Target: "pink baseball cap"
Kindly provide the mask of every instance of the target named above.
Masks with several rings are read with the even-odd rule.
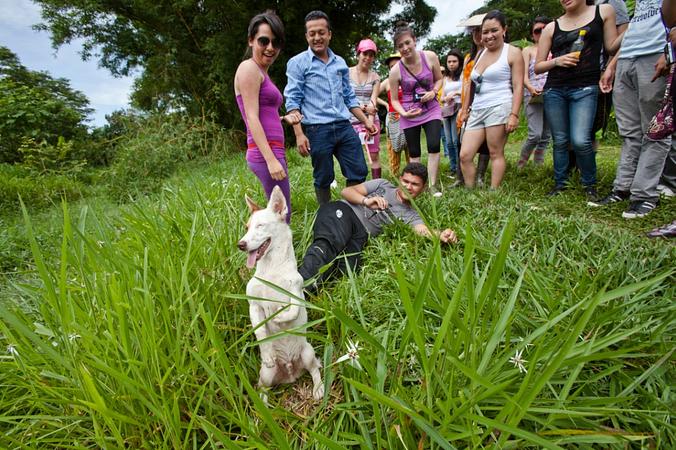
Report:
[[[375,43],[370,39],[364,39],[359,42],[359,43],[357,47],[357,53],[361,53],[370,50],[377,54],[377,47]]]

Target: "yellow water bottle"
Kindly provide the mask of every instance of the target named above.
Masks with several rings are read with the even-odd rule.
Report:
[[[574,56],[579,59],[582,50],[584,46],[584,40],[587,30],[585,29],[581,29],[577,38],[572,44],[570,54]]]

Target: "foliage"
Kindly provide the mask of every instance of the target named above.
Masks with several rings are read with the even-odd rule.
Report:
[[[142,114],[132,109],[126,110],[118,110],[106,115],[106,124],[95,128],[91,131],[84,154],[90,165],[99,167],[110,165],[114,159],[119,145],[124,139],[127,136],[138,131],[142,126],[144,119]]]
[[[87,98],[81,92],[73,90],[66,79],[55,79],[44,72],[31,71],[21,65],[15,54],[5,47],[0,46],[0,162],[12,162],[19,161],[21,157],[18,150],[23,138],[29,138],[39,142],[44,140],[51,145],[56,145],[60,135],[68,140],[84,137],[86,133],[85,120],[90,111]]]
[[[246,2],[214,0],[195,2],[179,0],[112,2],[105,0],[35,0],[41,5],[44,22],[41,28],[51,31],[53,44],[58,46],[77,38],[84,39],[84,57],[98,57],[101,65],[116,75],[128,75],[139,69],[141,74],[136,81],[132,98],[134,104],[144,110],[183,110],[192,116],[210,117],[229,128],[240,121],[232,90],[232,79],[246,47],[246,31],[249,20],[267,7],[277,10],[287,29],[287,46],[271,69],[271,77],[282,87],[285,83],[285,66],[288,58],[308,47],[303,34],[305,14],[314,9],[324,10],[332,20],[333,30],[332,47],[338,54],[349,57],[359,39],[366,35],[383,37],[392,25],[383,21],[394,2],[379,0],[369,2],[341,1],[304,1]],[[417,32],[422,36],[428,33],[436,11],[421,0],[398,0],[404,8],[398,16],[411,19]]]
[[[212,155],[221,156],[238,148],[245,148],[241,141],[241,136],[234,131],[225,131],[217,125],[210,122],[204,122],[178,114],[173,115],[153,115],[135,123],[129,123],[130,127],[117,146],[110,170],[110,192],[113,197],[121,200],[133,196],[149,194],[157,190],[165,179],[173,173],[180,163],[197,158]],[[240,147],[233,145],[239,141]]]
[[[53,212],[61,222],[62,238],[44,236],[45,221],[25,217],[26,240],[33,254],[30,271],[7,287],[0,303],[0,383],[5,388],[0,399],[0,447],[53,448],[424,448],[674,448],[676,437],[671,420],[676,287],[673,283],[674,247],[642,237],[640,230],[672,218],[667,204],[642,221],[623,221],[619,209],[584,209],[583,194],[569,193],[558,198],[546,198],[552,167],[509,172],[501,191],[447,190],[442,199],[420,198],[420,207],[432,227],[450,224],[460,233],[461,244],[448,248],[416,236],[405,225],[392,226],[366,246],[363,271],[342,278],[308,300],[310,323],[306,332],[323,361],[327,395],[322,403],[312,403],[307,376],[295,385],[269,390],[270,406],[263,405],[254,389],[260,358],[249,322],[244,287],[251,273],[243,268],[245,256],[236,249],[247,215],[242,194],[264,198],[258,182],[247,170],[242,155],[233,155],[197,171],[188,169],[173,178],[157,196],[141,199],[114,214],[88,207]],[[308,245],[315,208],[309,163],[290,153],[289,162],[294,204],[293,231],[297,258]],[[599,148],[601,181],[610,187],[618,149]],[[351,342],[358,341],[360,369],[335,362]],[[507,155],[512,164],[519,149],[512,145]],[[22,302],[19,309],[7,297]]]
[[[460,50],[461,55],[470,52],[471,40],[471,36],[462,33],[460,34],[447,34],[433,38],[428,39],[425,45],[426,49],[434,51],[442,59],[450,50],[455,49]]]
[[[55,146],[44,141],[37,143],[33,138],[23,138],[18,151],[22,158],[22,165],[35,171],[40,175],[51,173],[58,173],[67,174],[73,176],[78,174],[86,165],[88,161],[77,158],[75,147],[73,141],[67,141],[60,135]]]
[[[529,0],[489,0],[480,8],[471,13],[472,15],[486,12],[497,9],[503,12],[507,17],[508,37],[509,41],[514,41],[522,39],[531,39],[531,31],[532,21],[538,16],[546,16],[553,19],[563,15],[563,9],[559,0],[544,0],[536,2]]]
[[[72,176],[62,173],[47,171],[41,174],[29,168],[16,165],[0,164],[0,210],[7,211],[17,211],[19,207],[19,197],[25,203],[36,209],[58,204],[61,198],[72,200],[80,198],[87,189],[82,183]]]

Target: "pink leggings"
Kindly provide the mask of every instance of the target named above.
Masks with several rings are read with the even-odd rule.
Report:
[[[275,180],[271,177],[265,162],[253,162],[247,161],[248,166],[261,182],[265,192],[266,198],[269,199],[274,186],[278,185],[281,189],[286,199],[288,211],[286,219],[286,223],[290,223],[291,213],[291,208],[290,187],[288,175],[288,168],[285,158],[278,158],[278,160],[283,167],[287,177],[280,181]]]

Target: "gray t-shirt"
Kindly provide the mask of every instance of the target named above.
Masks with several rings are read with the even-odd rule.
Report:
[[[596,0],[595,5],[610,4],[615,9],[616,15],[616,25],[618,26],[629,23],[630,19],[626,5],[624,0]]]
[[[419,214],[409,205],[402,203],[399,199],[396,193],[396,187],[391,183],[384,179],[374,179],[364,183],[367,193],[367,197],[372,197],[379,196],[385,198],[388,204],[388,208],[384,210],[373,210],[363,205],[355,205],[343,200],[346,203],[351,207],[370,235],[375,236],[381,233],[384,226],[392,223],[397,219],[413,227],[424,222]]]
[[[666,32],[661,17],[661,8],[662,0],[637,0],[633,17],[630,22],[622,42],[619,55],[620,59],[631,58],[661,53],[666,41]]]

